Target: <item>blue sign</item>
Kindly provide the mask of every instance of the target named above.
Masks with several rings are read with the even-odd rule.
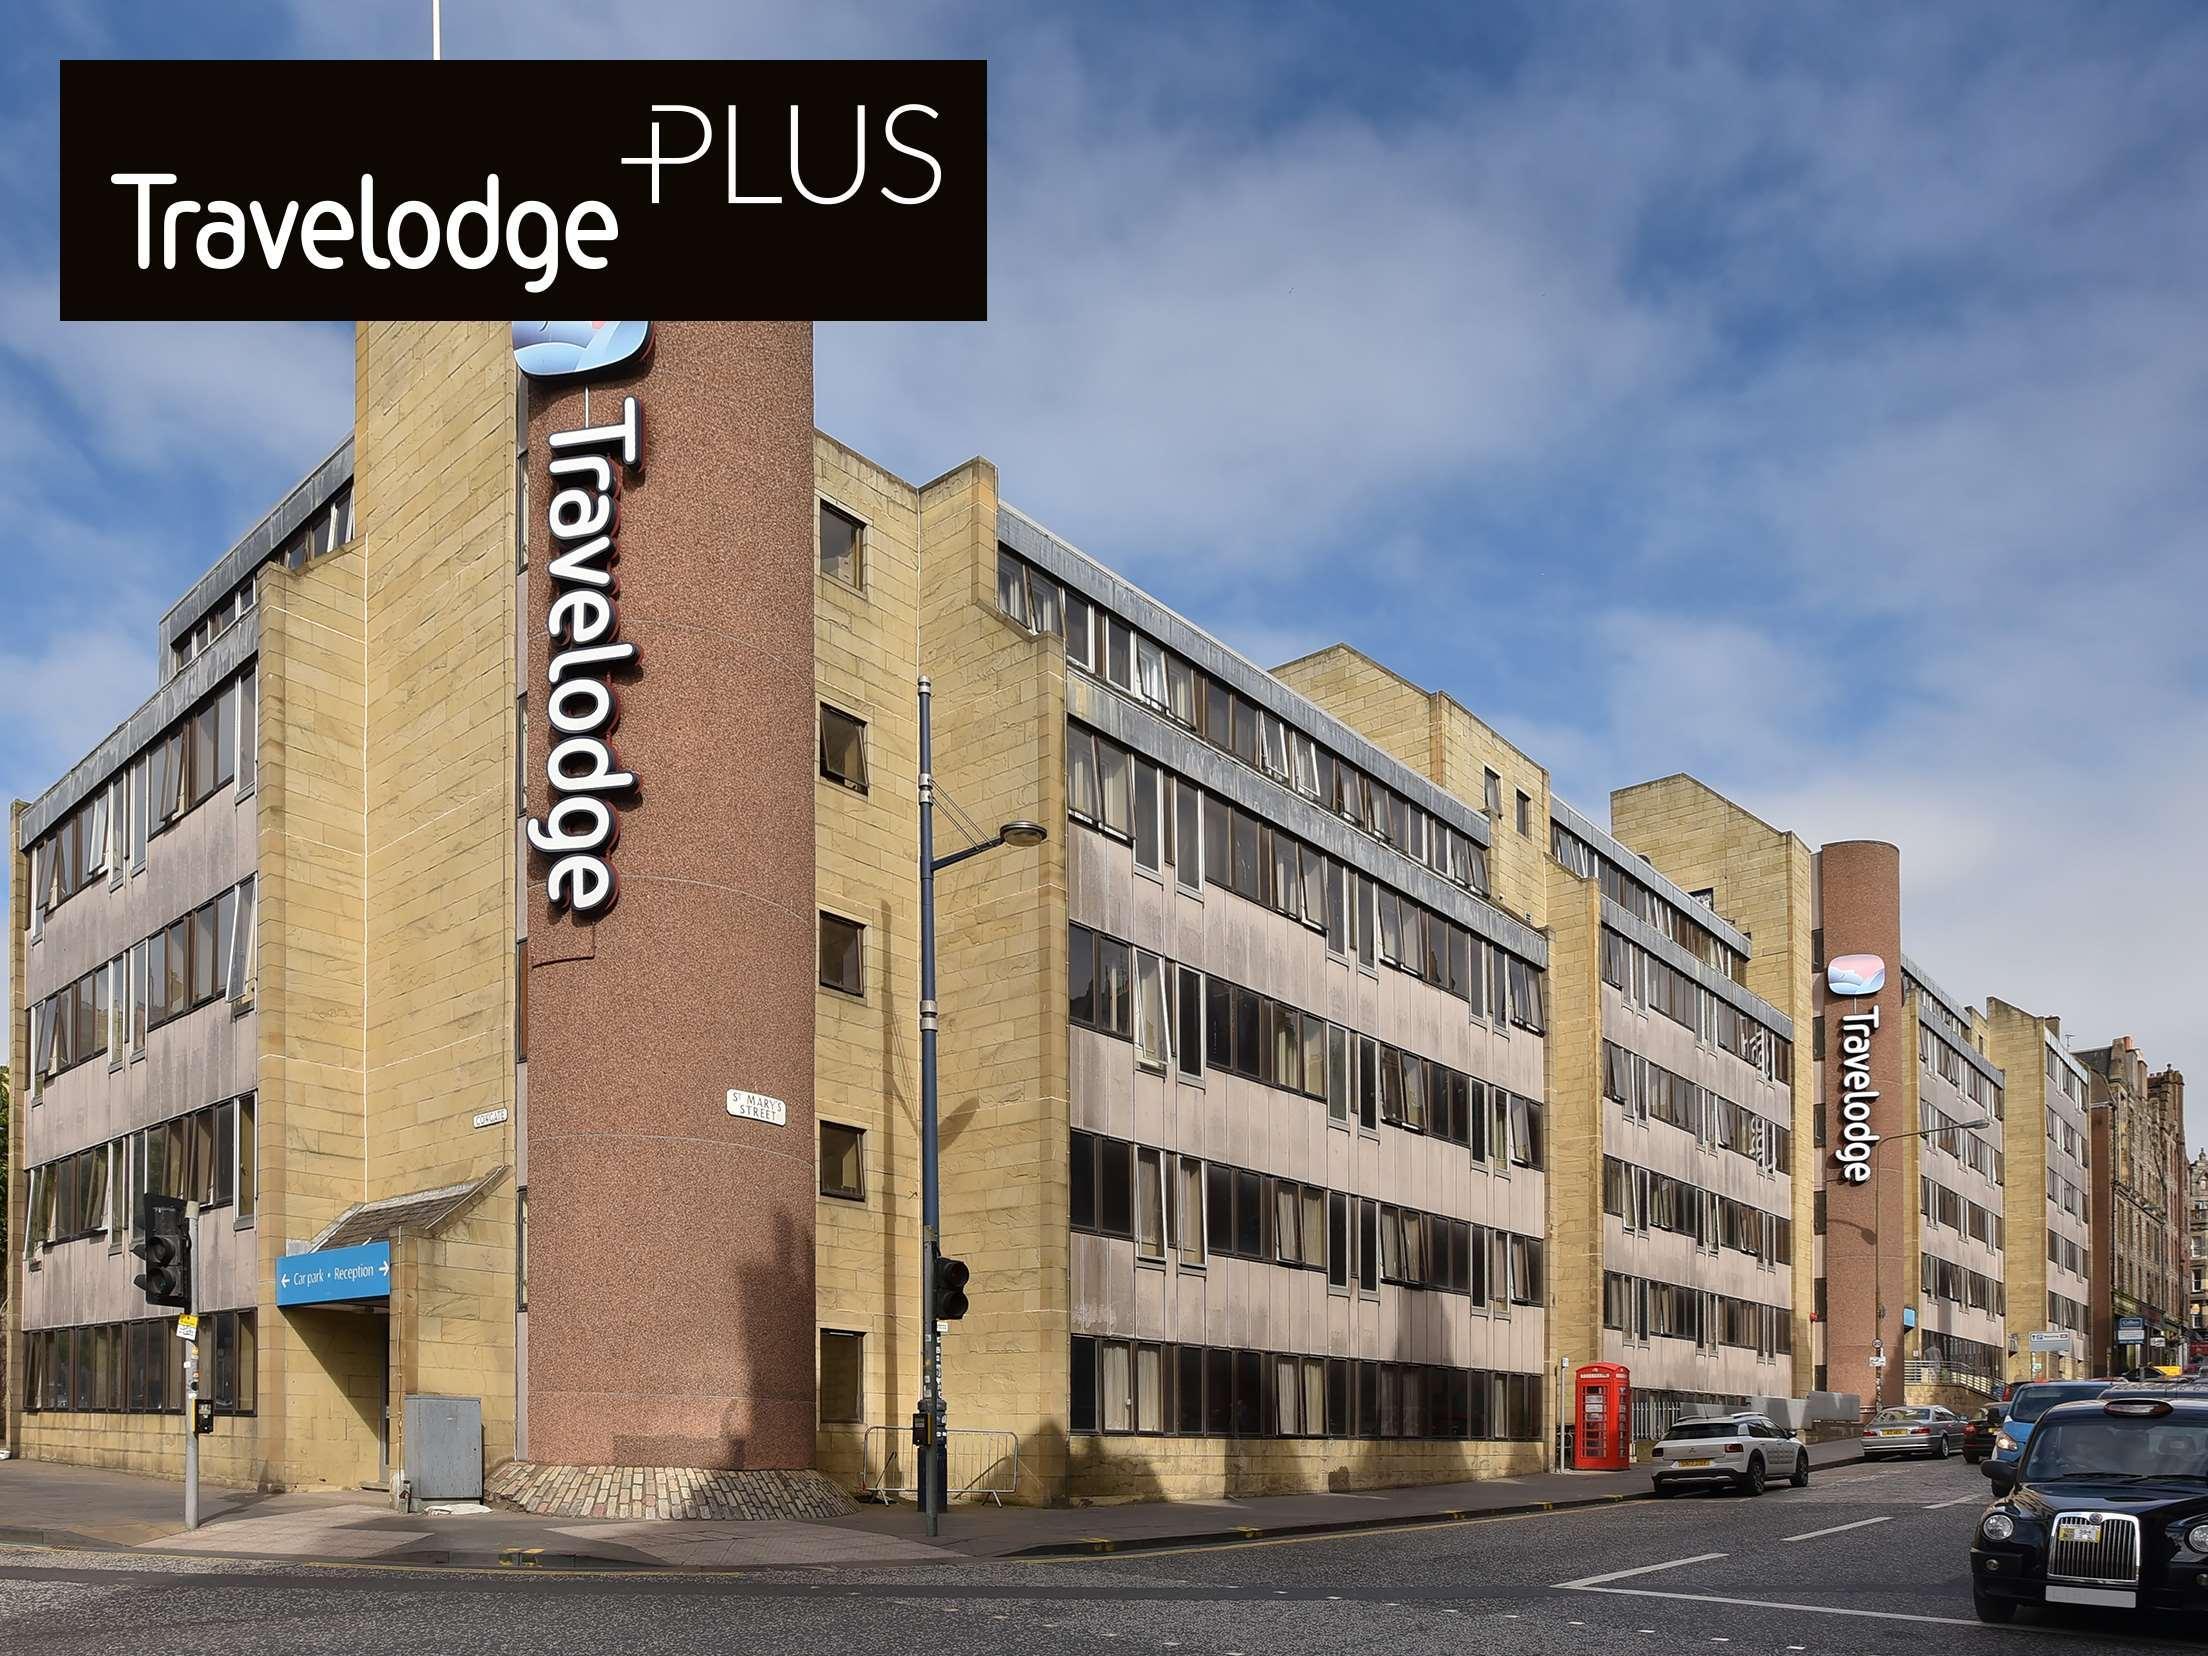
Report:
[[[276,1263],[276,1303],[280,1306],[388,1298],[390,1291],[390,1244],[384,1240],[360,1245],[281,1257]]]
[[[1901,1313],[1903,1329],[1911,1329],[1917,1326],[1917,1317],[1915,1308],[1910,1306],[1904,1306]]]

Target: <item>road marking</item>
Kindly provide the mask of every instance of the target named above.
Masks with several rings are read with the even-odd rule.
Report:
[[[1970,1493],[1937,1503],[1927,1504],[1922,1510],[1939,1510],[1961,1504],[1983,1500],[1985,1497],[1976,1493]]]
[[[1625,1596],[1636,1596],[1676,1601],[1705,1603],[1930,1624],[1979,1627],[1977,1620],[1896,1612],[1853,1609],[1778,1601],[1765,1601],[1715,1595],[1603,1586],[1578,1586],[1574,1584],[1559,1584],[1576,1590]]]
[[[1798,1542],[1884,1523],[1891,1521],[1889,1516],[1883,1515],[1845,1524],[1830,1527],[1783,1538],[1784,1542]]]
[[[1599,1590],[1601,1584],[1723,1558],[1729,1555],[1723,1552],[1709,1552],[1662,1563],[1611,1572],[1554,1584],[1557,1589]]]

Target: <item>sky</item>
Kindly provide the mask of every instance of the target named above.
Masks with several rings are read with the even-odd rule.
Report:
[[[1265,664],[1343,639],[1471,708],[1552,769],[1559,792],[1602,821],[1610,788],[1685,769],[1806,840],[1881,837],[1901,845],[1907,949],[1951,993],[2059,1014],[2080,1047],[2125,1034],[2198,1078],[2192,1138],[2208,1143],[2208,1022],[2196,944],[2208,930],[2208,881],[2188,866],[2208,804],[2208,320],[2208,12],[2191,3],[1870,5],[1015,5],[444,0],[447,56],[986,56],[991,69],[990,318],[984,325],[824,325],[817,336],[819,424],[908,478],[929,478],[979,451],[1000,464],[1004,497]],[[189,6],[22,0],[0,88],[0,604],[0,796],[34,796],[152,691],[158,613],[346,432],[352,405],[346,326],[92,326],[55,321],[55,60],[72,56],[426,56],[429,0]]]

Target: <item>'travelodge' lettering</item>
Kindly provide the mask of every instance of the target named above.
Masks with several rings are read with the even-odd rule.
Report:
[[[1845,1014],[1840,1019],[1841,1108],[1842,1124],[1835,1158],[1841,1165],[1841,1177],[1850,1183],[1866,1183],[1870,1175],[1870,1158],[1880,1137],[1870,1126],[1872,1106],[1881,1095],[1871,1084],[1870,1061],[1873,1034],[1880,1026],[1880,1012],[1875,1004],[1862,1011]]]
[[[639,662],[636,645],[617,639],[615,562],[621,478],[643,472],[643,424],[638,398],[627,396],[618,422],[555,433],[550,436],[552,493],[546,516],[556,553],[549,566],[555,592],[545,622],[554,649],[548,666],[548,714],[553,736],[544,767],[551,801],[542,818],[530,817],[525,830],[531,846],[554,860],[547,876],[547,900],[579,917],[592,917],[611,908],[619,889],[609,857],[620,827],[613,800],[636,787],[607,740],[619,721],[618,694],[606,675]]]

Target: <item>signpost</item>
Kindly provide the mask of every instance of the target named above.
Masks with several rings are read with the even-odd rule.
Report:
[[[276,1304],[286,1306],[388,1297],[390,1292],[390,1245],[387,1239],[353,1246],[285,1256],[276,1261]]]

